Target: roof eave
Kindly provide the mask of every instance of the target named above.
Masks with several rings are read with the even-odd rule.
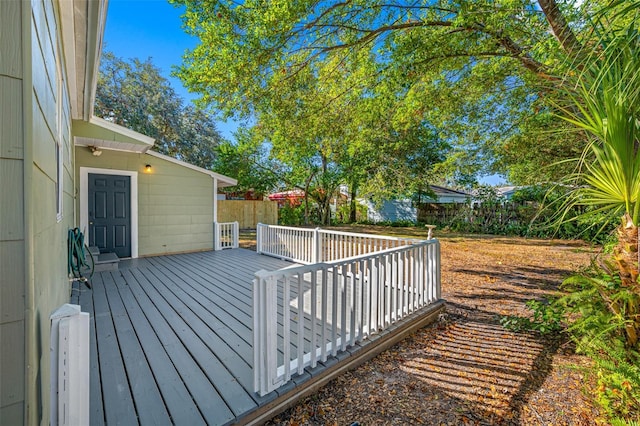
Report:
[[[183,161],[174,158],[160,153],[152,150],[148,150],[145,154],[168,161],[201,173],[209,175],[213,178],[217,179],[218,183],[218,187],[226,187],[233,186],[237,185],[237,180],[233,178],[208,170]]]
[[[59,2],[64,63],[68,80],[72,117],[73,119],[88,121],[92,117],[96,90],[108,5],[108,0],[69,0]]]

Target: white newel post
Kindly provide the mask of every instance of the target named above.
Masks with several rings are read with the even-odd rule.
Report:
[[[260,223],[258,223],[256,227],[256,251],[259,255],[260,254],[262,253],[262,226],[264,226]]]
[[[214,250],[219,251],[217,250],[221,250],[220,231],[220,227],[218,223],[219,222],[214,222]]]
[[[253,339],[254,361],[254,391],[263,396],[280,386],[282,381],[278,379],[278,363],[277,359],[278,353],[277,341],[278,337],[277,332],[278,310],[277,299],[277,280],[266,270],[257,271],[253,283]]]
[[[217,190],[218,192],[218,180],[214,176],[213,181],[213,219],[214,223],[218,223],[218,219],[217,215],[218,211],[217,205],[218,197]]]
[[[50,315],[50,365],[51,369],[50,386],[50,425],[80,425],[89,424],[90,403],[89,396],[89,324],[90,318],[88,313],[82,312],[79,305],[65,304]]]
[[[213,181],[213,203],[212,207],[213,207],[212,215],[214,227],[214,236],[213,234],[214,241],[214,245],[213,249],[217,251],[222,249],[221,248],[220,235],[220,231],[217,218],[217,196],[218,182],[216,177],[212,177]]]
[[[436,300],[441,299],[441,257],[440,245],[439,240],[435,246],[436,254],[435,264],[434,262],[436,280]]]
[[[236,220],[234,223],[233,230],[234,237],[233,240],[233,248],[238,248],[239,246],[239,224]]]

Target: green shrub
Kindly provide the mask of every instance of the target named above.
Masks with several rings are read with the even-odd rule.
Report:
[[[542,334],[559,333],[565,327],[568,334],[575,343],[577,351],[590,357],[594,364],[590,371],[596,384],[593,400],[603,409],[612,425],[637,425],[640,420],[640,352],[637,344],[630,347],[624,328],[635,321],[640,321],[634,309],[640,302],[640,296],[622,285],[619,278],[606,273],[600,266],[593,264],[588,270],[567,279],[561,287],[569,292],[560,298],[547,301],[530,300],[525,304],[532,312],[531,317],[507,316],[501,318],[501,324],[506,328],[513,331],[536,331]]]
[[[503,316],[501,319],[502,326],[512,331],[536,331],[543,335],[552,333],[556,333],[562,330],[563,311],[562,306],[558,305],[554,299],[547,301],[530,300],[526,302],[527,308],[532,311],[532,318],[516,316]]]
[[[287,203],[279,209],[279,224],[289,226],[298,226],[304,224],[304,206],[302,205],[293,206]]]
[[[570,292],[556,302],[562,307],[568,320],[568,330],[576,344],[577,350],[593,359],[594,363],[594,372],[597,383],[595,399],[605,411],[613,423],[620,424],[640,421],[640,356],[638,344],[630,345],[626,331],[628,327],[639,322],[636,308],[640,302],[640,296],[627,287],[623,286],[618,276],[608,274],[599,266],[594,264],[588,271],[565,280],[562,287]]]

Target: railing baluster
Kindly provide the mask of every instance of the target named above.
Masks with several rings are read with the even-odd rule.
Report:
[[[290,305],[288,302],[290,299],[290,277],[285,275],[283,279],[283,353],[284,371],[285,381],[289,381],[291,376],[291,365],[290,344],[286,341],[288,340],[286,336],[291,336],[291,331]]]
[[[372,269],[373,259],[370,258],[365,261],[366,266],[365,285],[366,292],[363,303],[364,309],[364,322],[363,327],[367,338],[371,335],[372,323],[372,312],[373,302],[372,304],[373,296],[372,298],[373,288]]]
[[[310,297],[311,301],[310,312],[310,316],[311,320],[310,329],[311,334],[310,339],[311,365],[312,368],[315,368],[317,364],[316,356],[317,354],[316,348],[317,334],[316,326],[317,314],[317,272],[312,271],[310,276],[311,280],[311,288]]]
[[[332,346],[332,350],[331,352],[334,357],[337,353],[337,339],[338,315],[339,303],[338,280],[338,276],[337,269],[338,267],[334,265],[331,269],[332,273],[332,330],[331,334]]]
[[[391,324],[392,319],[391,315],[392,311],[392,293],[391,289],[392,285],[392,264],[393,254],[385,257],[385,281],[384,285],[385,289],[385,304],[386,308],[385,312],[384,321],[385,329]]]
[[[347,307],[348,303],[347,292],[347,270],[346,265],[341,265],[341,294],[341,344],[341,350],[346,350],[347,342]]]
[[[326,330],[327,326],[328,306],[328,282],[327,278],[328,268],[324,268],[326,269],[322,269],[321,282],[321,339],[320,343],[321,347],[321,361],[325,362],[327,358],[327,349]]]
[[[356,325],[356,319],[357,315],[356,308],[357,287],[356,280],[356,276],[357,272],[354,263],[350,262],[348,265],[349,269],[349,274],[350,282],[349,286],[351,290],[351,295],[349,302],[349,337],[350,335],[349,343],[350,347],[354,345],[357,332]]]
[[[400,254],[401,260],[401,272],[402,278],[398,281],[400,281],[403,294],[403,305],[401,313],[401,317],[409,313],[409,293],[410,289],[409,287],[410,283],[409,280],[410,278],[408,272],[408,251],[404,251]]]
[[[298,273],[297,278],[297,314],[298,319],[297,358],[298,365],[297,368],[298,374],[302,374],[304,370],[304,299],[304,290],[303,286],[304,282],[304,273]]]

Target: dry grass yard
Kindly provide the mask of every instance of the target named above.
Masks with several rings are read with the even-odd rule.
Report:
[[[527,315],[525,301],[554,293],[564,278],[588,264],[593,250],[581,242],[482,236],[460,236],[436,233],[442,243],[442,295],[447,301],[447,314],[436,324],[426,328],[365,364],[333,381],[309,398],[273,419],[271,425],[350,425],[357,422],[361,425],[419,424],[434,425],[586,425],[599,423],[599,415],[586,396],[589,384],[584,373],[588,365],[586,359],[574,353],[571,344],[561,339],[544,338],[534,333],[516,333],[505,330],[500,324],[501,315]],[[404,236],[426,237],[426,230],[418,228],[364,227],[339,228],[352,231]],[[244,247],[251,247],[252,234],[244,234]]]

